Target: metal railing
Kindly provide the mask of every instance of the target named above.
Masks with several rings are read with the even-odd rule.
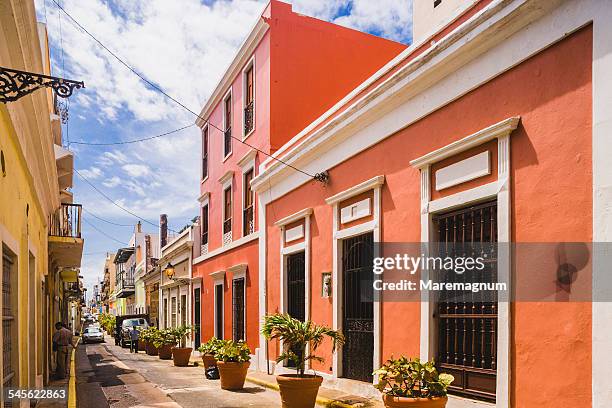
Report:
[[[49,235],[51,236],[77,238],[81,238],[81,222],[82,204],[72,204],[62,203],[59,209],[49,217]]]
[[[230,218],[223,222],[223,232],[224,234],[230,232],[231,232],[232,226],[232,219]]]
[[[253,206],[251,205],[243,210],[243,235],[246,236],[254,232],[254,221]]]
[[[254,104],[252,100],[244,109],[244,134],[247,135],[253,130],[254,120],[254,114],[253,116],[254,110]]]

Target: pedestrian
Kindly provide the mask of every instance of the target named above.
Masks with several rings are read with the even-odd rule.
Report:
[[[133,326],[132,330],[130,333],[130,352],[133,352],[138,353],[138,345],[139,331],[137,327],[138,326]]]
[[[69,372],[69,353],[70,349],[73,345],[73,336],[71,331],[64,326],[61,322],[56,322],[55,327],[56,331],[52,338],[53,346],[53,350],[56,351],[56,370],[55,374],[58,379],[63,379]]]

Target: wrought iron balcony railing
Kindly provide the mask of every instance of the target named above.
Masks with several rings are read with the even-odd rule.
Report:
[[[254,122],[254,103],[252,100],[244,109],[244,134],[247,135],[253,130]]]
[[[81,222],[82,204],[72,204],[62,203],[59,209],[55,213],[50,216],[49,225],[49,235],[51,236],[77,238],[81,238]]]
[[[231,232],[232,226],[232,222],[231,217],[223,222],[223,233],[225,234]]]
[[[224,134],[224,156],[228,156],[232,151],[232,130],[230,125],[225,131]]]
[[[254,232],[254,221],[253,206],[251,205],[243,210],[243,235],[246,236]]]

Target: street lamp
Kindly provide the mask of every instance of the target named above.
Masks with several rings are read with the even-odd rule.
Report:
[[[166,267],[164,272],[168,278],[168,279],[173,280],[173,275],[174,277],[175,271],[173,265],[169,262]]]

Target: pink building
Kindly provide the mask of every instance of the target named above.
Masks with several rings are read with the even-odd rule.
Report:
[[[259,253],[258,207],[255,194],[250,188],[250,181],[258,175],[258,166],[295,134],[332,106],[352,89],[403,50],[404,45],[295,13],[289,4],[272,0],[262,14],[201,112],[201,119],[197,123],[202,130],[201,219],[201,233],[194,245],[196,251],[193,266],[193,276],[196,280],[193,290],[194,310],[193,322],[200,327],[201,338],[195,341],[195,345],[212,337],[245,339],[254,354],[259,347]]]

